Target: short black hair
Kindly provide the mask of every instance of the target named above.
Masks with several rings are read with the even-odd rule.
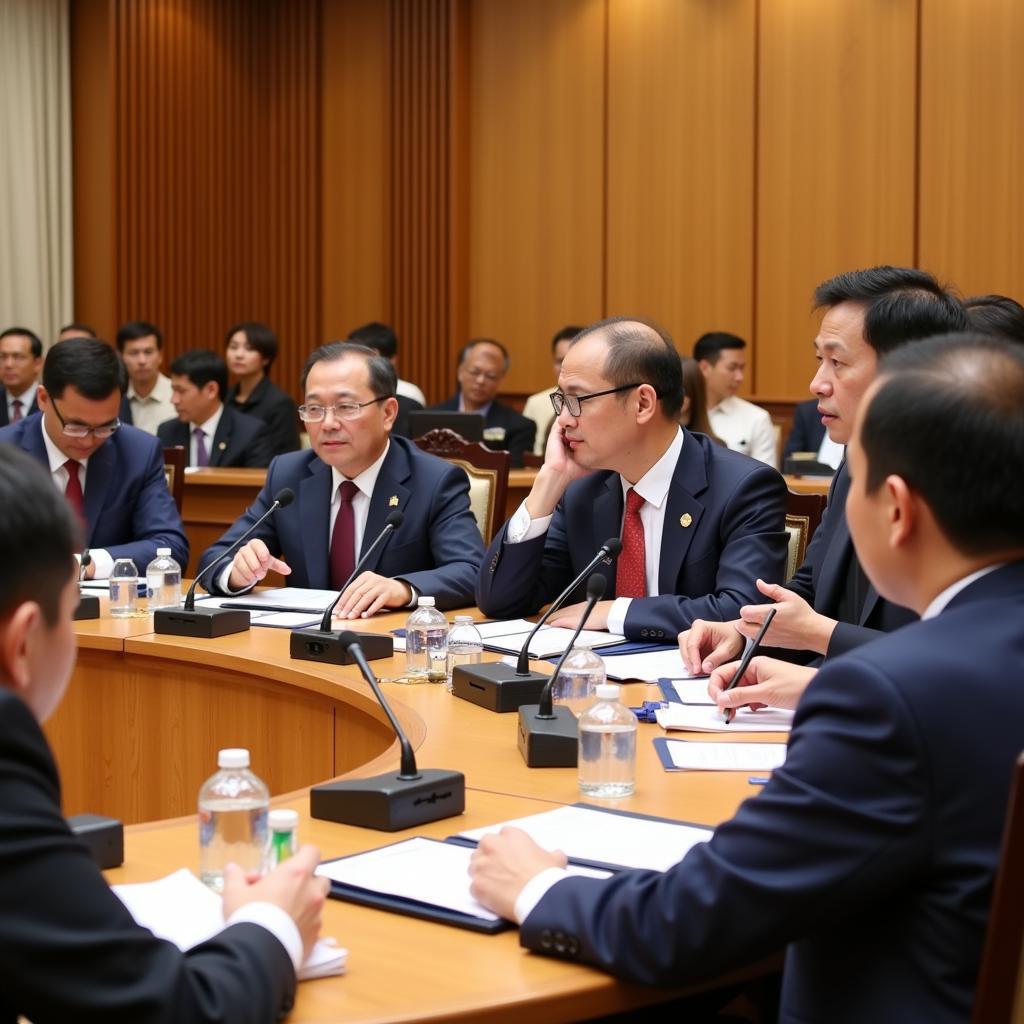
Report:
[[[71,576],[73,553],[81,549],[80,529],[68,503],[54,486],[47,469],[35,459],[14,446],[3,444],[0,448],[0,562],[3,566],[3,586],[0,590],[0,619],[27,600],[39,603],[46,622],[52,626],[58,621],[61,592]]]
[[[300,384],[301,392],[305,395],[307,378],[312,367],[318,362],[339,360],[351,355],[363,357],[367,362],[369,377],[369,387],[376,398],[395,397],[397,385],[397,376],[394,368],[388,359],[371,347],[347,341],[335,341],[319,347],[310,354],[302,370]]]
[[[590,335],[600,332],[607,333],[608,350],[603,369],[603,376],[616,387],[637,383],[650,384],[658,395],[662,413],[667,419],[678,420],[683,401],[683,384],[680,357],[670,336],[655,324],[634,317],[612,317],[588,326],[575,337],[574,345]],[[623,400],[625,396],[620,394],[618,399]]]
[[[171,374],[187,377],[200,390],[207,382],[214,381],[218,384],[218,396],[222,401],[227,390],[228,374],[226,363],[218,353],[205,349],[188,350],[176,358],[170,365]]]
[[[866,492],[873,493],[889,475],[897,475],[922,496],[948,540],[963,554],[978,555],[1024,546],[1024,489],[1013,469],[1019,465],[1024,446],[1024,346],[1002,338],[963,334],[937,336],[901,348],[884,359],[879,370],[880,385],[864,413],[859,439],[866,458]]]
[[[125,345],[128,342],[152,336],[156,339],[157,348],[162,350],[163,338],[161,331],[152,323],[141,320],[124,322],[118,330],[116,336],[117,351],[123,353]]]
[[[62,326],[58,331],[58,335],[62,334],[66,331],[75,331],[77,336],[96,337],[96,331],[89,325],[78,322],[72,322]]]
[[[378,321],[372,321],[356,328],[349,333],[347,340],[373,349],[381,355],[389,359],[394,358],[398,351],[398,339],[394,330],[388,325]]]
[[[13,336],[26,336],[29,340],[32,357],[38,360],[42,355],[42,343],[40,338],[28,328],[15,326],[6,329],[0,332],[0,340],[6,337]]]
[[[571,341],[585,328],[578,326],[569,325],[562,328],[555,333],[551,341],[551,349],[553,354],[559,343],[566,340]]]
[[[1002,336],[1017,342],[1024,343],[1024,307],[1014,299],[1001,295],[992,294],[972,297],[965,299],[963,304],[965,308],[970,331],[977,334]]]
[[[42,369],[42,383],[50,397],[60,399],[68,385],[73,386],[86,398],[95,401],[103,400],[116,391],[123,394],[128,383],[123,364],[114,349],[104,341],[91,338],[75,337],[50,347]]]
[[[819,284],[814,293],[814,308],[829,308],[848,301],[864,304],[864,339],[881,356],[909,341],[941,334],[961,332],[968,328],[966,314],[960,301],[929,272],[920,269],[884,265],[842,273]]]
[[[260,322],[247,321],[235,324],[230,327],[225,337],[225,349],[229,343],[233,335],[240,332],[244,334],[250,346],[263,357],[267,360],[266,367],[268,371],[276,359],[278,352],[278,340],[275,332],[268,326]]]
[[[507,372],[510,365],[510,356],[506,347],[496,339],[484,337],[469,340],[460,350],[458,357],[458,366],[461,366],[468,356],[471,351],[476,347],[486,344],[496,347],[502,354],[504,361],[504,371]]]
[[[728,332],[717,331],[704,333],[694,344],[693,353],[693,358],[698,361],[705,361],[713,365],[717,363],[723,351],[730,350],[741,350],[746,348],[746,341],[738,336]]]

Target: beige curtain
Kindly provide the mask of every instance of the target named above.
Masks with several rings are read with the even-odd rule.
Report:
[[[35,330],[47,345],[53,341],[61,324],[72,317],[71,150],[67,0],[0,0],[0,329],[15,324]]]

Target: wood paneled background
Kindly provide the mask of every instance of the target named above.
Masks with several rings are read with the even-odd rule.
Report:
[[[818,280],[845,269],[881,262],[920,264],[969,292],[1000,291],[1024,299],[1024,70],[1024,4],[1011,0],[507,0],[72,0],[76,315],[111,335],[119,320],[144,316],[164,327],[170,355],[193,345],[221,345],[224,329],[236,318],[266,319],[280,332],[283,350],[274,377],[292,389],[308,349],[374,317],[394,323],[402,343],[401,370],[437,401],[452,389],[454,352],[473,334],[499,337],[514,353],[505,391],[522,395],[548,384],[550,335],[563,324],[632,312],[661,322],[685,352],[705,329],[731,329],[753,342],[747,391],[766,400],[803,399],[813,369],[810,294]]]

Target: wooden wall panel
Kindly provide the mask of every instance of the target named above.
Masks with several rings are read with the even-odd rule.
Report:
[[[1024,302],[1024,66],[1024,6],[1017,0],[927,0],[922,9],[920,203],[919,264],[960,286],[965,295],[992,292],[1008,294]]]
[[[690,354],[694,340],[706,330],[728,330],[750,339],[753,325],[753,260],[755,0],[724,0],[710,5],[702,0],[611,0],[609,32],[607,315],[638,315],[653,319],[671,332],[681,353]]]
[[[598,319],[603,311],[605,0],[475,0],[471,19],[469,146],[469,335],[497,337],[512,350],[512,365],[503,387],[511,391],[534,391],[550,382],[550,337],[564,324]],[[453,354],[465,338],[451,338]]]
[[[756,393],[766,397],[805,397],[814,366],[810,344],[816,331],[816,320],[809,313],[810,296],[817,282],[839,271],[882,263],[914,263],[917,0],[761,0],[759,39],[755,350]]]

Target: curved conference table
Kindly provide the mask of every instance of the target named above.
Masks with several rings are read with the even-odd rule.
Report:
[[[195,802],[200,784],[214,769],[219,747],[248,746],[254,770],[270,785],[273,806],[291,807],[300,812],[300,840],[317,844],[325,858],[366,850],[415,834],[438,837],[577,801],[575,769],[527,769],[515,745],[516,714],[495,714],[454,697],[441,685],[385,682],[384,689],[416,749],[419,766],[461,770],[467,783],[466,814],[401,833],[383,833],[310,819],[307,787],[338,775],[371,775],[398,768],[398,747],[380,710],[355,668],[289,660],[287,630],[263,628],[208,641],[154,635],[150,616],[116,620],[104,618],[76,623],[80,655],[65,701],[46,727],[62,773],[65,814],[89,811],[113,815],[127,822],[124,867],[107,873],[111,882],[150,881],[183,866],[199,869]],[[324,913],[324,931],[350,950],[345,976],[301,983],[291,1021],[389,1021],[492,1020],[571,1021],[662,1001],[679,993],[624,984],[589,968],[529,954],[519,947],[515,930],[491,937],[330,899]],[[636,795],[608,805],[713,825],[730,816],[742,800],[756,793],[744,773],[665,773],[650,742],[662,732],[656,725],[640,724]],[[371,663],[382,681],[401,675],[405,656]],[[400,626],[405,615],[379,616],[362,627],[380,632]],[[626,688],[626,701],[632,705],[655,695],[639,682]],[[775,735],[743,738],[779,741]]]

